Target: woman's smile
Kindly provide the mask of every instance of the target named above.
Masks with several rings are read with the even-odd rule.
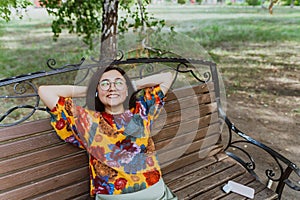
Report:
[[[108,98],[114,99],[115,98],[119,98],[121,96],[118,94],[108,94],[107,97]]]

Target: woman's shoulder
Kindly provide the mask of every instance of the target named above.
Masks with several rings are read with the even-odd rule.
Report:
[[[100,114],[101,113],[94,110],[89,109],[84,106],[80,105],[80,102],[70,97],[59,97],[58,101],[55,107],[51,110],[49,111],[54,114],[55,114],[63,112],[67,112],[69,116],[73,116],[76,117],[81,115],[83,114],[87,115],[86,114],[95,116],[99,116]]]

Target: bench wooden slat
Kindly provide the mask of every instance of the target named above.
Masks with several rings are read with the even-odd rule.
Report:
[[[213,146],[219,139],[220,135],[218,134],[217,134],[204,138],[206,139],[197,140],[190,144],[182,145],[179,144],[177,148],[175,149],[167,150],[161,149],[157,151],[157,155],[159,160],[162,164],[177,159],[181,156],[180,153],[183,153],[183,155],[189,154],[196,151],[198,152],[202,152],[199,150],[209,147]]]
[[[96,199],[89,196],[91,195],[87,194],[83,194],[85,195],[81,195],[74,198],[71,199],[73,200],[92,200]]]
[[[0,128],[0,142],[8,140],[17,138],[34,134],[47,131],[50,130],[52,130],[52,125],[51,127],[49,119],[42,119],[44,120],[39,120],[28,123],[21,124],[17,126],[15,126],[9,127],[9,134],[7,131],[8,128]]]
[[[269,189],[264,185],[260,182],[254,179],[253,181],[246,183],[243,184],[247,185],[247,186],[255,189],[255,192],[254,199],[261,199],[268,200],[277,199],[277,197],[278,195]],[[235,193],[229,193],[229,194],[222,198],[222,199],[226,200],[239,199],[249,199],[245,197]]]
[[[157,151],[158,150],[159,150],[163,148],[163,146],[165,150],[173,149],[179,146],[192,143],[194,141],[202,139],[202,138],[210,136],[217,133],[220,133],[219,126],[219,124],[214,124],[208,127],[202,128],[197,131],[193,130],[193,132],[183,133],[181,133],[180,129],[179,131],[173,132],[172,137],[169,138],[162,141],[156,141],[155,146]]]
[[[158,118],[156,121],[157,124],[155,124],[154,128],[165,126],[169,126],[180,122],[180,123],[187,122],[194,119],[201,117],[203,117],[211,113],[216,113],[216,115],[218,115],[217,110],[217,104],[215,103],[211,103],[213,104],[209,104],[202,106],[199,107],[199,113],[195,112],[196,111],[194,107],[189,108],[181,111],[177,111],[175,112],[169,113],[165,121],[163,120],[160,120],[160,118],[163,118],[164,119],[165,116],[158,117]]]
[[[268,188],[266,186],[264,189],[259,192],[255,194],[255,198],[258,199],[271,200],[278,199],[278,195]],[[261,184],[260,181],[259,183]]]
[[[153,133],[151,133],[153,137],[153,139],[157,142],[171,138],[177,136],[193,131],[197,129],[208,129],[210,123],[211,124],[213,125],[209,127],[213,129],[214,126],[219,126],[217,123],[219,122],[218,113],[214,113],[210,115],[207,115],[203,117],[180,123],[174,124],[169,126],[165,126],[160,130],[159,131],[159,127],[155,126],[153,128]],[[206,131],[210,131],[212,130],[208,130]]]
[[[200,140],[194,141],[190,147],[186,150],[185,155],[194,152],[198,152],[200,153],[202,149],[208,149],[213,147],[217,145],[214,145],[219,141],[220,137],[220,133],[216,134],[206,137],[205,138]],[[199,159],[202,157],[199,155]],[[206,154],[205,157],[207,156]],[[201,156],[203,156],[202,154]]]
[[[41,165],[25,169],[22,170],[15,173],[0,177],[0,190],[5,190],[15,186],[17,187],[20,185],[24,184],[28,184],[36,180],[41,179],[45,177],[54,175],[66,171],[70,171],[78,168],[85,167],[88,160],[85,152],[82,152],[82,153],[68,157],[64,157],[59,160],[56,160],[52,162],[48,162]]]
[[[74,184],[76,182],[80,182],[86,180],[86,177],[88,177],[88,167],[83,167],[66,173],[57,175],[53,177],[50,177],[47,179],[39,181],[26,185],[22,187],[17,187],[16,189],[7,191],[7,192],[0,193],[0,199],[4,199],[17,200],[22,199],[31,198],[42,193]]]
[[[211,81],[205,84],[201,84],[197,85],[188,86],[180,88],[173,89],[173,90],[168,92],[167,97],[167,101],[171,101],[175,99],[182,98],[189,96],[194,96],[196,93],[196,95],[203,94],[210,92],[214,92],[214,83]]]
[[[169,187],[173,188],[174,191],[177,191],[189,186],[196,182],[201,181],[199,180],[204,179],[233,166],[236,164],[229,159],[231,158],[227,158],[219,162],[215,162],[208,166],[201,168],[198,170],[184,176],[183,177],[180,173],[175,179],[175,180],[170,181],[168,184]],[[175,171],[171,173],[176,173],[176,171]]]
[[[217,159],[213,156],[212,156],[204,159],[190,164],[177,169],[176,170],[171,172],[172,173],[165,173],[164,176],[164,182],[167,183],[177,179],[177,178],[182,177],[206,167],[210,165],[212,165],[217,162]]]
[[[34,198],[36,200],[58,200],[62,198],[63,197],[64,199],[84,199],[84,200],[88,199],[89,195],[89,180],[86,180],[67,187],[62,188]],[[80,198],[79,197],[77,196],[80,196]]]
[[[215,169],[213,165],[210,173],[209,170],[205,170],[202,172],[205,178],[203,178],[203,176],[196,177],[198,176],[192,174],[189,178],[184,180],[185,182],[181,182],[175,181],[178,183],[174,185],[170,184],[170,188],[174,190],[179,199],[190,199],[200,194],[213,188],[218,187],[223,184],[229,180],[246,172],[244,168],[242,166],[235,164],[235,161],[231,160],[231,165],[230,163],[218,162],[216,164],[217,169]],[[183,188],[182,188],[183,183],[187,187]],[[178,190],[177,186],[183,189]],[[197,171],[196,173],[201,174],[199,173],[202,173]]]
[[[208,103],[215,102],[215,94],[213,93],[209,93],[199,96],[192,97],[190,98],[180,99],[175,101],[165,105],[164,108],[168,113],[178,110],[180,110],[194,106],[196,106],[200,103],[204,105]]]
[[[231,195],[232,193],[227,194],[221,189],[226,183],[225,184],[220,186],[221,187],[216,187],[203,193],[202,193],[194,198],[192,199],[203,199],[216,200],[222,198],[223,198],[228,195]],[[233,179],[232,180],[238,183],[246,185],[253,181],[255,181],[255,178],[249,173],[244,173],[237,177],[236,177]]]
[[[220,152],[222,149],[222,145],[216,145],[216,146],[205,149],[200,149],[202,150],[198,151],[185,155],[184,155],[177,159],[177,160],[164,163],[160,163],[161,165],[162,170],[163,174],[166,174],[183,167],[191,164],[195,162],[199,162],[199,157],[201,162],[201,159],[205,159],[208,157],[202,157],[202,158],[199,156],[206,154],[204,155],[209,155],[210,150],[211,151]],[[215,154],[218,155],[215,152],[213,155]]]
[[[255,198],[260,199],[260,198],[257,197],[259,196],[265,195],[268,194],[264,192],[270,190],[266,187],[267,186],[256,180],[252,182],[247,185],[249,187],[255,188]],[[263,198],[261,199],[265,199],[267,198]],[[270,198],[269,196],[268,198]]]
[[[0,173],[3,174],[20,169],[35,165],[46,161],[55,159],[79,152],[77,147],[61,142],[63,144],[56,146],[52,147],[33,152],[20,156],[18,156],[0,161]]]
[[[34,139],[30,138],[26,138],[22,140],[14,141],[6,144],[2,144],[0,147],[1,156],[0,158],[2,158],[18,154],[24,154],[24,152],[31,151],[36,149],[45,147],[51,145],[56,144],[61,142],[60,140],[52,130],[51,132],[44,134],[39,135],[34,137]]]

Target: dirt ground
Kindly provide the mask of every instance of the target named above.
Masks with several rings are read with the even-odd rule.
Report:
[[[299,136],[300,114],[300,63],[299,44],[283,43],[285,44],[267,44],[264,46],[258,46],[254,44],[249,44],[246,48],[228,49],[225,45],[221,51],[228,51],[230,56],[221,56],[218,64],[223,76],[227,97],[227,114],[230,119],[239,129],[255,139],[269,146],[293,162],[299,167],[300,165],[300,140]],[[254,154],[258,154],[257,161],[260,165],[264,163],[275,164],[274,160],[270,156],[254,150]],[[285,190],[283,199],[299,199],[299,195],[289,189]],[[229,65],[233,59],[239,60],[238,64]],[[263,60],[259,54],[264,52]],[[296,181],[300,183],[299,177]],[[278,169],[276,165],[273,168]]]

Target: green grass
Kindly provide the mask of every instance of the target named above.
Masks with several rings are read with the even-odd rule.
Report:
[[[300,16],[299,11],[290,13],[289,15],[284,12],[278,12],[281,11],[285,11],[286,9],[277,11],[278,13],[271,15],[257,15],[253,14],[235,18],[233,14],[228,14],[233,17],[229,17],[225,14],[219,14],[219,18],[211,18],[187,20],[185,21],[174,21],[169,23],[173,25],[175,29],[186,34],[197,41],[206,48],[211,49],[216,48],[224,43],[230,43],[231,46],[238,46],[245,42],[278,42],[291,41],[300,42],[300,32],[299,34],[300,21],[298,20]],[[224,15],[224,19],[220,16]],[[289,10],[296,11],[291,9]]]
[[[42,21],[34,22],[27,20],[21,21],[18,20],[7,23],[1,22],[0,25],[1,34],[0,45],[0,70],[1,72],[0,79],[3,78],[27,73],[35,71],[39,71],[48,70],[46,63],[49,58],[53,58],[57,60],[57,65],[59,66],[68,63],[74,63],[74,61],[78,62],[83,55],[86,48],[85,46],[79,38],[65,34],[62,34],[58,42],[54,42],[52,38],[51,25],[48,21]]]

